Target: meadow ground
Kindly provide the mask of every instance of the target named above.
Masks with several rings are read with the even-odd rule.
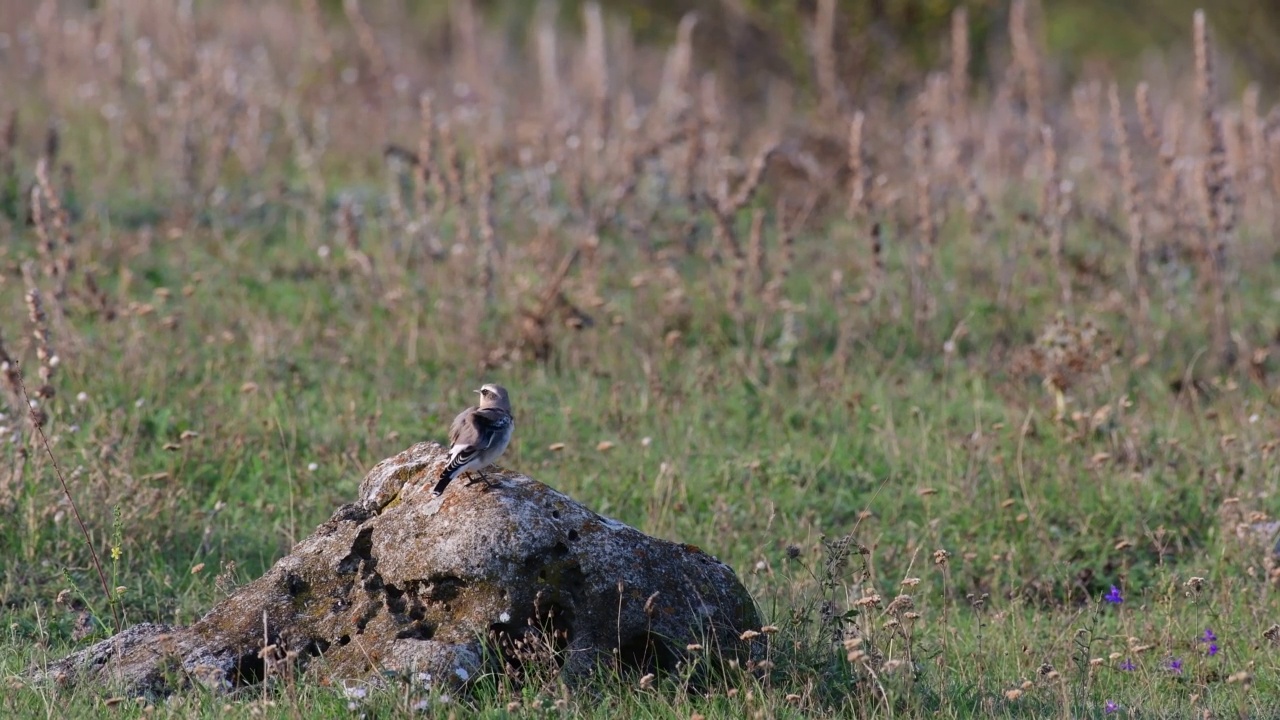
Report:
[[[431,25],[349,4],[332,18],[312,4],[223,3],[217,13],[122,0],[88,13],[6,5],[0,80],[0,335],[6,360],[0,420],[0,715],[7,717],[377,717],[421,710],[442,716],[719,717],[1268,717],[1280,715],[1280,570],[1274,545],[1279,463],[1280,244],[1280,115],[1262,112],[1257,88],[1218,88],[1207,37],[1167,51],[1175,82],[1112,90],[1104,77],[1060,88],[1015,2],[1009,71],[971,79],[958,15],[949,68],[921,81],[915,98],[846,98],[823,72],[824,45],[814,45],[818,82],[812,104],[777,87],[765,103],[735,96],[733,83],[695,66],[684,30],[670,49],[634,45],[625,31],[588,9],[578,37],[540,25],[516,40],[485,28],[462,1]],[[700,545],[735,567],[771,627],[769,660],[693,691],[674,678],[603,673],[590,687],[564,688],[550,671],[520,688],[496,674],[462,697],[397,687],[359,699],[305,679],[281,678],[222,697],[192,690],[152,703],[119,698],[108,688],[57,688],[26,683],[23,672],[136,622],[190,623],[237,584],[257,576],[345,501],[371,465],[421,439],[444,439],[450,419],[484,380],[511,387],[519,428],[504,463],[652,535]]]

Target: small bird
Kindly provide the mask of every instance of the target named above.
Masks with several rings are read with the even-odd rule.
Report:
[[[442,494],[450,482],[459,474],[471,471],[481,472],[501,456],[510,442],[515,427],[508,392],[504,387],[494,384],[486,384],[476,391],[481,397],[479,406],[467,408],[454,419],[450,429],[451,446],[449,459],[432,491],[432,497]]]

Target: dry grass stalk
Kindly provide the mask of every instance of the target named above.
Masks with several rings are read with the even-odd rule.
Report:
[[[1244,160],[1238,167],[1243,176],[1243,184],[1246,189],[1246,207],[1253,209],[1253,217],[1263,222],[1263,208],[1262,201],[1267,191],[1267,169],[1266,126],[1259,109],[1260,89],[1257,83],[1250,83],[1246,88],[1242,97],[1240,126],[1242,138],[1241,148]]]
[[[764,176],[764,171],[777,148],[777,143],[769,142],[755,156],[736,190],[730,193],[727,179],[722,178],[717,181],[713,196],[705,202],[712,211],[712,217],[716,223],[713,233],[723,252],[730,260],[733,278],[730,290],[730,309],[735,313],[741,309],[746,270],[746,256],[733,225],[737,212],[746,206],[760,186],[760,181]]]
[[[41,267],[45,275],[58,284],[62,284],[55,258],[57,251],[49,223],[46,217],[46,203],[41,189],[38,184],[31,188],[30,195],[30,216],[37,238],[37,249],[42,261]]]
[[[308,39],[307,44],[311,51],[312,59],[321,64],[327,63],[333,55],[332,47],[329,40],[323,16],[318,0],[300,0],[302,9],[308,23]]]
[[[392,225],[397,232],[404,232],[409,228],[410,223],[402,195],[401,180],[403,173],[401,159],[408,159],[412,167],[417,165],[416,157],[408,158],[402,158],[400,154],[392,151],[400,148],[389,148],[386,154],[389,160],[393,158],[397,161],[384,163],[385,194],[387,199],[387,206]]]
[[[1276,106],[1269,114],[1265,127],[1268,164],[1274,204],[1280,205],[1280,106]]]
[[[1194,15],[1193,32],[1196,75],[1196,86],[1208,150],[1206,161],[1202,166],[1203,185],[1207,198],[1207,233],[1203,253],[1212,296],[1213,339],[1220,362],[1225,369],[1235,365],[1236,349],[1231,335],[1226,274],[1228,248],[1235,229],[1236,207],[1223,123],[1216,106],[1216,91],[1211,48],[1204,13],[1198,9]]]
[[[1013,0],[1010,10],[1009,28],[1014,58],[1021,81],[1022,97],[1031,127],[1040,127],[1044,120],[1044,110],[1040,64],[1035,43],[1032,41],[1028,18],[1028,0]]]
[[[43,399],[52,398],[55,394],[52,379],[60,361],[52,346],[52,336],[41,296],[34,282],[33,274],[23,268],[28,288],[25,298],[33,336],[35,340],[38,364],[38,375],[42,384],[35,393],[37,397]],[[41,419],[38,424],[42,427],[48,415],[41,409],[33,408],[32,419]]]
[[[730,313],[737,319],[741,320],[741,314],[746,262],[740,244],[737,239],[733,225],[734,219],[732,214],[725,214],[718,202],[711,202],[710,206],[714,220],[713,235],[727,257],[729,262],[731,278],[727,301]]]
[[[1135,87],[1134,98],[1143,138],[1148,149],[1156,153],[1158,161],[1153,202],[1155,211],[1162,228],[1171,227],[1175,221],[1173,205],[1178,187],[1178,176],[1175,166],[1177,155],[1177,138],[1176,125],[1172,133],[1164,134],[1156,120],[1156,114],[1151,101],[1149,84],[1141,82]],[[1156,235],[1154,228],[1151,234]]]
[[[729,195],[727,179],[717,182],[714,196],[705,203],[712,211],[714,223],[713,233],[723,255],[728,258],[731,279],[728,298],[730,312],[740,321],[746,273],[747,259],[735,230],[734,225],[736,213],[749,203],[757,190],[769,161],[777,149],[777,143],[769,142],[756,156],[749,167],[747,173],[734,191]]]
[[[771,140],[759,151],[749,166],[747,172],[732,195],[728,197],[725,208],[726,212],[735,212],[748,204],[756,192],[770,161],[777,151],[779,145]]]
[[[244,103],[243,81],[234,61],[224,47],[196,54],[195,80],[193,84],[192,117],[186,119],[184,143],[184,157],[189,175],[188,183],[206,196],[211,195],[216,188],[226,162],[232,153],[234,118],[240,111],[232,109]],[[197,136],[207,139],[203,148],[197,140]]]
[[[451,123],[446,119],[437,123],[437,132],[441,155],[440,167],[444,178],[448,203],[446,207],[455,208],[454,225],[456,243],[462,247],[469,247],[471,243],[471,230],[466,211],[466,206],[468,199],[463,177],[463,167],[457,143],[454,136]]]
[[[1051,260],[1060,290],[1063,309],[1070,308],[1072,297],[1071,279],[1066,270],[1063,247],[1065,215],[1063,197],[1063,185],[1059,164],[1059,159],[1055,144],[1055,133],[1049,125],[1041,125],[1040,142],[1042,150],[1043,182],[1040,206],[1040,225],[1047,236]]]
[[[4,391],[8,406],[15,409],[20,407],[24,404],[22,400],[23,396],[19,363],[13,356],[9,354],[4,345],[2,336],[0,336],[0,371],[3,375],[4,383]]]
[[[476,210],[476,218],[482,257],[481,262],[481,286],[485,302],[481,306],[492,307],[495,296],[495,286],[498,262],[501,252],[500,242],[493,226],[492,207],[494,187],[488,152],[482,143],[475,147],[476,159],[476,186],[474,195]]]
[[[452,40],[460,67],[457,72],[464,82],[466,94],[471,95],[482,105],[487,104],[490,95],[487,80],[491,76],[482,60],[480,43],[481,21],[472,0],[450,0],[449,19],[452,31]]]
[[[873,221],[868,233],[869,241],[870,267],[862,288],[856,295],[852,295],[843,287],[847,284],[843,275],[838,276],[839,286],[835,300],[837,307],[839,322],[833,356],[833,363],[840,373],[848,366],[855,331],[854,322],[855,316],[849,304],[867,305],[877,297],[884,281],[885,271],[883,252],[881,223]]]
[[[812,49],[814,57],[816,79],[819,92],[819,112],[823,118],[836,118],[839,108],[839,91],[834,44],[835,34],[836,4],[835,0],[818,0],[812,35]]]
[[[435,130],[434,110],[431,96],[427,93],[422,93],[419,98],[420,131],[414,175],[414,198],[420,237],[425,244],[428,252],[434,258],[442,257],[443,253],[435,221],[443,214],[446,192],[440,173],[434,164],[433,137]],[[434,209],[428,201],[428,191],[433,199]]]
[[[1162,138],[1159,151],[1160,172],[1158,176],[1156,192],[1156,204],[1170,226],[1195,227],[1196,223],[1192,221],[1191,194],[1186,191],[1178,165],[1178,159],[1180,150],[1179,143],[1182,132],[1182,112],[1180,106],[1174,105],[1167,110],[1161,136]],[[1179,202],[1179,198],[1184,198],[1186,202]]]
[[[464,202],[466,196],[462,178],[463,168],[458,146],[454,136],[451,121],[446,117],[435,124],[440,148],[441,159],[439,171],[444,180],[445,194],[452,205],[458,205]]]
[[[722,157],[722,136],[726,123],[721,107],[715,73],[707,72],[701,76],[698,89],[699,105],[702,122],[700,130],[701,159],[712,160]]]
[[[157,108],[162,106],[157,76],[156,63],[152,53],[152,45],[149,39],[145,39],[134,44],[134,62],[136,69],[131,78],[142,91],[146,106],[150,108]],[[145,124],[146,134],[154,140],[162,136],[160,113],[153,112],[142,113],[141,119]]]
[[[417,190],[418,198],[416,202],[419,212],[425,216],[428,214],[426,197],[428,188],[435,203],[437,212],[442,209],[441,203],[445,202],[447,193],[442,174],[435,160],[433,138],[438,132],[432,96],[424,92],[419,97],[419,117],[420,129],[417,150]]]
[[[561,260],[533,310],[526,310],[521,313],[520,344],[529,350],[535,359],[544,360],[551,356],[552,340],[549,321],[552,313],[556,308],[568,306],[573,311],[577,311],[563,295],[562,288],[571,270],[580,260],[583,249],[581,243],[571,249]]]
[[[703,125],[709,120],[708,116],[714,116],[714,109],[703,104],[701,112],[690,112],[686,114],[683,128],[685,139],[685,147],[680,168],[680,179],[683,184],[684,194],[691,208],[695,206],[700,184],[698,174],[703,161],[704,147]]]
[[[41,241],[42,254],[46,254],[45,275],[55,281],[55,297],[59,303],[66,297],[69,274],[74,268],[72,249],[74,241],[71,232],[69,216],[49,178],[49,165],[56,156],[56,141],[52,140],[47,144],[46,155],[37,162],[35,174],[38,191],[49,212],[36,220],[36,214],[40,201],[33,196],[32,212]],[[40,226],[45,220],[52,225],[52,232]],[[51,138],[57,137],[55,133],[50,133]]]
[[[1080,127],[1079,132],[1083,149],[1084,166],[1091,169],[1098,175],[1105,175],[1108,160],[1104,154],[1102,138],[1103,110],[1102,86],[1098,81],[1090,81],[1072,88],[1072,111]],[[1108,206],[1105,183],[1093,181],[1090,185],[1090,199],[1096,206]]]
[[[1158,152],[1161,146],[1160,130],[1156,123],[1154,111],[1151,104],[1149,85],[1145,82],[1139,82],[1135,88],[1134,94],[1135,104],[1143,138],[1150,150]]]
[[[969,81],[969,67],[971,60],[968,14],[966,8],[958,7],[952,13],[951,22],[950,71],[949,75],[951,111],[951,125],[963,136],[967,136],[967,128]]]
[[[544,140],[551,143],[551,138],[560,133],[557,131],[562,113],[563,91],[561,85],[558,62],[555,3],[545,1],[539,4],[536,37],[536,46],[538,73],[542,100],[543,125],[549,134]]]
[[[883,287],[887,273],[885,265],[883,247],[883,231],[881,222],[876,222],[871,226],[869,247],[872,261],[872,272],[870,280],[864,290],[863,294],[859,296],[860,302],[867,303],[876,297]]]
[[[387,78],[387,55],[383,54],[383,49],[374,35],[374,30],[360,8],[360,0],[342,0],[342,11],[347,14],[347,22],[351,23],[351,27],[356,33],[356,40],[360,46],[361,53],[365,55],[365,60],[369,67],[369,76],[375,87],[384,87],[384,83]]]
[[[360,228],[358,216],[359,211],[356,203],[349,198],[343,197],[340,203],[337,221],[337,230],[348,257],[352,264],[366,276],[371,276],[373,272],[372,262],[361,246]]]
[[[574,132],[564,136],[563,142],[553,145],[557,152],[554,161],[558,176],[564,188],[564,196],[577,217],[586,219],[590,214],[589,190],[590,183],[584,172],[585,152],[581,145],[581,138]]]
[[[1141,318],[1145,321],[1149,311],[1149,303],[1143,276],[1145,264],[1144,253],[1144,212],[1131,152],[1127,128],[1123,116],[1123,110],[1117,84],[1113,81],[1109,87],[1110,118],[1119,162],[1121,189],[1129,237],[1130,251],[1126,267],[1130,288],[1134,292]]]
[[[848,142],[848,162],[850,174],[850,193],[845,219],[852,221],[865,215],[868,210],[868,171],[864,147],[865,112],[857,110],[850,122]]]
[[[662,74],[658,97],[649,116],[658,125],[651,132],[657,133],[670,125],[675,114],[682,111],[688,102],[686,89],[689,85],[689,77],[692,61],[692,35],[698,21],[697,14],[691,12],[683,16],[677,28],[676,42],[668,53]]]
[[[17,146],[19,130],[19,114],[17,109],[11,109],[3,129],[0,133],[0,167],[8,174],[13,171],[14,162],[13,153]]]
[[[763,232],[766,214],[764,208],[755,208],[752,213],[747,242],[746,255],[747,273],[745,279],[745,284],[752,293],[758,293],[763,287],[766,274]]]
[[[324,202],[326,191],[326,182],[319,166],[321,129],[317,126],[309,138],[305,130],[295,102],[290,101],[284,103],[280,110],[286,131],[292,143],[295,164],[302,172],[307,181],[309,192],[312,200],[311,207],[317,207]],[[318,113],[317,120],[324,116]]]
[[[932,124],[926,95],[922,93],[916,100],[916,118],[914,130],[914,159],[915,223],[919,249],[912,275],[913,299],[915,306],[915,315],[918,326],[932,317],[935,310],[935,303],[930,290],[934,268],[934,255],[937,243],[937,227],[934,217],[932,198],[932,165],[933,149]]]
[[[608,80],[609,70],[603,15],[600,6],[597,2],[587,2],[582,8],[584,24],[585,43],[584,56],[590,106],[590,112],[585,134],[588,152],[595,153],[603,149],[604,138],[608,135],[609,84]],[[595,167],[602,167],[602,164],[596,164]]]
[[[780,199],[775,210],[775,217],[778,247],[775,261],[770,263],[772,274],[765,288],[765,301],[767,306],[776,311],[781,308],[785,285],[794,266],[795,256],[794,244],[797,231],[801,223],[800,216],[803,212],[797,214],[796,219],[788,219],[788,207],[785,199]]]

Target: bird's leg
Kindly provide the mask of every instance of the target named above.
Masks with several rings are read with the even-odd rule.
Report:
[[[487,490],[488,489],[494,486],[483,469],[478,471],[479,476],[478,480],[473,473],[472,478],[467,484],[468,487],[475,484],[477,482],[483,482]]]

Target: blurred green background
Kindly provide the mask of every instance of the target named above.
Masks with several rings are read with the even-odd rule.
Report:
[[[1264,100],[1275,100],[1266,87],[1280,78],[1280,3],[1275,0],[1220,0],[1211,4],[1189,0],[1031,0],[1029,11],[1033,33],[1050,53],[1046,69],[1053,81],[1069,83],[1085,72],[1105,72],[1125,82],[1151,76],[1150,58],[1159,57],[1179,64],[1165,68],[1168,77],[1177,77],[1191,62],[1191,18],[1195,8],[1205,8],[1214,36],[1222,80],[1230,91],[1253,79],[1262,83]],[[1009,0],[837,0],[836,42],[842,80],[852,92],[892,89],[919,79],[921,71],[946,65],[952,11],[961,5],[969,10],[972,72],[979,79],[1008,52]],[[701,62],[733,72],[740,78],[784,78],[806,86],[813,78],[806,40],[818,0],[598,0],[609,16],[626,19],[638,40],[666,41],[673,37],[681,16],[695,10],[700,18],[694,41]],[[527,33],[543,6],[553,6],[562,25],[579,26],[583,0],[474,0],[488,22],[518,36]],[[445,0],[403,0],[428,23],[447,17],[450,3]],[[341,13],[341,0],[328,0],[333,12]]]

